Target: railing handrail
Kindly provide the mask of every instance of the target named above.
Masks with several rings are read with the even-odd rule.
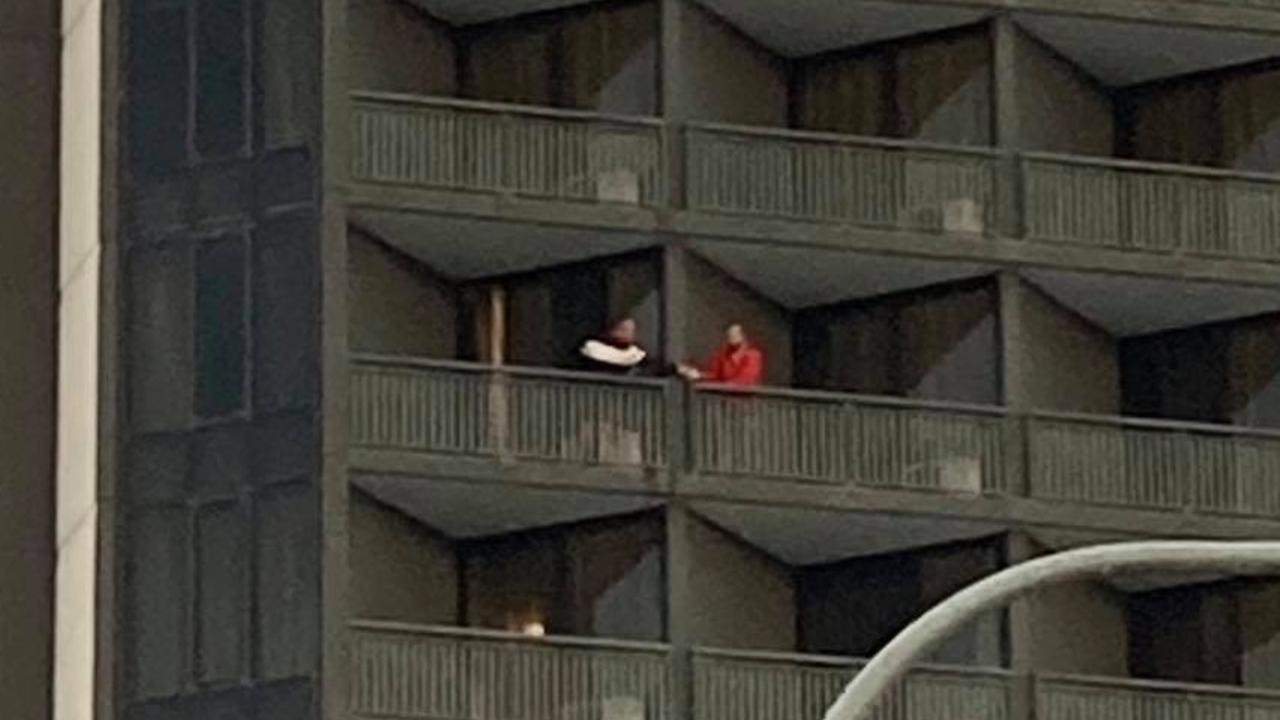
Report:
[[[1256,698],[1280,701],[1280,690],[1190,682],[1096,676],[1089,676],[1053,673],[1038,673],[1034,675],[1041,687],[1066,686],[1081,686],[1117,690],[1126,690],[1136,692],[1153,692],[1188,695],[1213,695],[1237,698]]]
[[[819,142],[866,146],[887,149],[924,151],[952,155],[963,155],[993,159],[1010,154],[1008,150],[992,147],[969,146],[917,140],[910,140],[789,128],[741,125],[711,122],[689,122],[682,125],[691,131],[809,142]]]
[[[800,665],[822,666],[834,669],[858,669],[867,662],[866,658],[780,651],[723,648],[696,646],[691,649],[695,656],[711,659],[736,660],[758,662],[789,663]],[[1007,679],[1014,677],[1015,673],[1004,668],[988,667],[976,667],[929,663],[922,663],[911,666],[913,672]]]
[[[624,386],[658,391],[667,388],[672,383],[671,379],[627,376],[617,376],[601,373],[519,365],[498,365],[465,361],[433,359],[414,356],[403,356],[372,354],[356,354],[351,357],[352,368],[364,366],[388,367],[407,369],[435,370],[476,374],[484,374]]]
[[[417,624],[391,621],[353,620],[348,623],[348,628],[355,632],[365,632],[508,643],[631,652],[651,654],[670,654],[671,646],[664,643],[617,639],[559,635],[532,636],[521,633],[495,629]]]
[[[647,116],[636,116],[514,103],[473,100],[443,96],[421,95],[374,91],[353,91],[350,95],[353,102],[377,103],[382,104],[456,109],[490,113],[541,117],[551,119],[607,123],[633,126],[656,130],[665,126],[666,122],[660,118]]]
[[[1189,421],[1169,420],[1156,418],[1079,413],[1044,411],[1037,410],[1028,413],[1030,419],[1077,424],[1104,425],[1127,429],[1151,430],[1160,432],[1185,433],[1231,437],[1251,437],[1273,439],[1280,439],[1280,430],[1249,426]]]
[[[695,386],[695,392],[727,396],[740,396],[815,401],[836,404],[848,404],[921,410],[996,417],[1004,417],[1013,414],[1009,408],[1003,406],[940,400],[934,400],[795,388],[759,386],[748,388],[722,384],[703,383]]]
[[[1097,425],[1175,433],[1186,433],[1227,437],[1280,439],[1280,430],[1251,426],[1139,417],[1040,410],[1016,411],[1006,406],[782,387],[762,386],[747,388],[723,384],[701,383],[693,386],[695,394],[810,401],[997,417],[1024,417],[1050,422]],[[679,380],[671,378],[615,376],[609,374],[519,365],[495,365],[475,362],[406,356],[359,353],[351,357],[353,367],[369,366],[501,375],[642,388],[656,391],[668,389]]]
[[[1280,184],[1280,174],[1163,162],[1144,161],[1128,159],[1029,151],[1024,151],[1016,154],[1026,161],[1065,165],[1084,166],[1153,174],[1211,178],[1217,180],[1244,180],[1276,184]]]

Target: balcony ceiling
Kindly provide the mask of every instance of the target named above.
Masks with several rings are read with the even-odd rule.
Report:
[[[471,25],[536,12],[590,3],[594,0],[405,0],[436,18],[456,26]]]
[[[484,220],[458,216],[430,215],[378,210],[361,209],[352,211],[353,223],[426,265],[442,277],[455,281],[464,281],[498,276],[633,251],[658,244],[652,233],[609,231],[572,227]]]
[[[1021,26],[1108,86],[1119,87],[1240,64],[1280,55],[1280,40],[1273,35],[1168,25],[1148,24],[1041,14],[1023,14],[1016,18]]]
[[[801,57],[836,49],[889,40],[960,26],[980,21],[990,13],[984,9],[929,4],[922,2],[866,2],[858,0],[698,0],[706,7],[730,22],[768,48],[786,57]]]
[[[1008,529],[996,524],[930,517],[828,511],[800,508],[706,502],[693,503],[693,509],[712,522],[787,564],[801,566],[827,563],[850,558],[882,554],[996,535]]]
[[[1026,272],[1027,277],[1061,302],[1116,336],[1132,336],[1280,311],[1280,290],[1096,273],[1091,274],[1036,270]]]
[[[661,505],[660,499],[648,496],[523,487],[506,484],[421,479],[416,477],[359,475],[352,478],[355,484],[377,499],[452,539],[471,539],[641,511]]]
[[[914,288],[987,275],[995,271],[994,266],[977,263],[953,262],[849,252],[746,244],[718,241],[698,241],[693,244],[695,250],[726,272],[788,309],[798,309],[875,296]]]

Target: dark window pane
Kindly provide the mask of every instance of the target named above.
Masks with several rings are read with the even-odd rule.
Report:
[[[245,241],[239,237],[208,241],[199,247],[197,258],[197,286],[196,355],[197,359],[196,398],[197,413],[202,417],[218,417],[243,408],[244,397],[246,334],[245,321]]]
[[[245,96],[246,50],[243,0],[199,0],[197,20],[197,48],[196,145],[201,156],[227,156],[239,152],[245,146]]]
[[[189,71],[185,12],[180,6],[138,13],[131,24],[136,30],[131,37],[128,73],[129,153],[132,169],[142,177],[156,176],[185,164],[188,123]]]

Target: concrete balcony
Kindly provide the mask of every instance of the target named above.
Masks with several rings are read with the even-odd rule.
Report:
[[[351,629],[351,716],[353,720],[394,719],[502,720],[509,717],[524,720],[665,720],[670,717],[672,689],[670,648],[658,644],[576,638],[539,638],[513,633],[468,629],[357,622]]]
[[[441,458],[463,458],[504,464],[519,462],[562,468],[602,468],[639,473],[666,470],[671,464],[669,384],[654,380],[636,380],[561,371],[529,369],[407,359],[362,357],[355,361],[351,381],[351,439],[354,449],[369,454],[405,454]]]
[[[695,124],[686,131],[687,205],[692,210],[751,214],[933,232],[988,233],[996,219],[998,151],[807,132]]]
[[[1280,433],[1244,427],[1098,416],[1011,412],[1006,408],[775,388],[749,392],[707,387],[687,395],[677,383],[647,379],[622,379],[567,372],[391,358],[357,357],[351,380],[352,467],[361,474],[392,473],[407,477],[453,476],[461,462],[477,477],[520,480],[523,470],[590,488],[761,501],[812,496],[819,505],[844,497],[865,510],[877,493],[893,497],[896,511],[962,512],[972,520],[1095,526],[1085,520],[1089,507],[1107,511],[1097,524],[1131,530],[1130,513],[1165,519],[1179,527],[1188,516],[1206,521],[1247,518],[1269,525],[1280,518]]]
[[[1036,680],[1036,717],[1042,720],[1074,720],[1081,717],[1102,720],[1127,720],[1131,718],[1177,718],[1189,720],[1215,720],[1219,718],[1280,718],[1280,693],[1268,690],[1162,682],[1059,676],[1047,676]]]
[[[662,126],[657,120],[543,108],[414,96],[366,93],[353,95],[353,150],[351,177],[355,182],[451,190],[462,190],[567,201],[614,202],[651,206],[666,203],[668,176],[662,142]]]
[[[1185,166],[1030,153],[834,134],[711,124],[669,124],[653,119],[413,96],[363,93],[353,95],[352,217],[396,246],[420,251],[424,235],[483,233],[516,237],[529,221],[581,251],[586,233],[631,248],[659,230],[713,242],[740,239],[782,248],[826,247],[1092,271],[1100,269],[1274,284],[1280,253],[1280,176]],[[439,225],[446,215],[473,225]],[[511,224],[500,229],[483,224],[486,219]]]
[[[1000,408],[831,393],[772,389],[745,394],[733,390],[711,388],[696,391],[692,405],[693,471],[699,474],[813,482],[863,487],[976,495],[1002,495],[1015,493],[1022,473],[1017,453],[1018,425]]]
[[[693,659],[695,720],[809,720],[820,717],[864,663],[854,659],[825,656],[696,648]],[[1008,720],[1014,715],[1011,703],[1013,675],[997,669],[949,667],[919,667],[894,687],[882,702],[876,717],[885,719],[942,720],[953,718],[982,718],[986,720]]]
[[[1143,252],[1276,261],[1280,254],[1280,176],[1161,164],[1098,160],[1075,157],[1031,154],[1023,158],[1023,184],[1026,238],[1032,241]]]
[[[1037,415],[1028,420],[1028,443],[1030,494],[1034,497],[1057,502],[1078,502],[1208,514],[1280,517],[1280,434],[1276,432],[1228,426],[1078,415]]]
[[[447,720],[666,720],[675,716],[700,720],[805,720],[820,716],[862,664],[856,659],[784,653],[694,648],[688,665],[675,663],[677,651],[665,644],[572,637],[535,637],[511,632],[359,621],[350,627],[351,657],[350,717],[354,720],[413,720],[432,718]],[[1053,675],[1021,676],[996,668],[921,666],[913,671],[884,698],[876,716],[885,720],[950,720],[954,718],[1069,720],[1131,720],[1135,718],[1176,718],[1180,720],[1265,719],[1280,717],[1280,693],[1260,689],[1112,678]],[[681,707],[677,684],[692,684],[692,709]],[[1017,699],[1029,689],[1034,708],[1023,706]],[[690,679],[679,678],[678,667],[690,667]]]

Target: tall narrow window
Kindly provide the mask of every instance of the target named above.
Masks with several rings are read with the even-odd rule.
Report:
[[[243,408],[245,397],[246,359],[245,286],[246,250],[244,238],[232,237],[208,240],[198,248],[196,267],[196,407],[198,416],[206,418],[228,415]]]
[[[147,28],[146,32],[136,33],[129,45],[127,90],[131,99],[126,105],[129,116],[129,153],[132,167],[140,176],[153,177],[179,168],[186,162],[188,121],[189,60],[187,50],[186,11],[181,6],[135,11],[134,26]]]
[[[196,147],[201,157],[224,157],[241,152],[246,144],[246,78],[247,64],[245,34],[245,0],[199,0],[197,19]]]

